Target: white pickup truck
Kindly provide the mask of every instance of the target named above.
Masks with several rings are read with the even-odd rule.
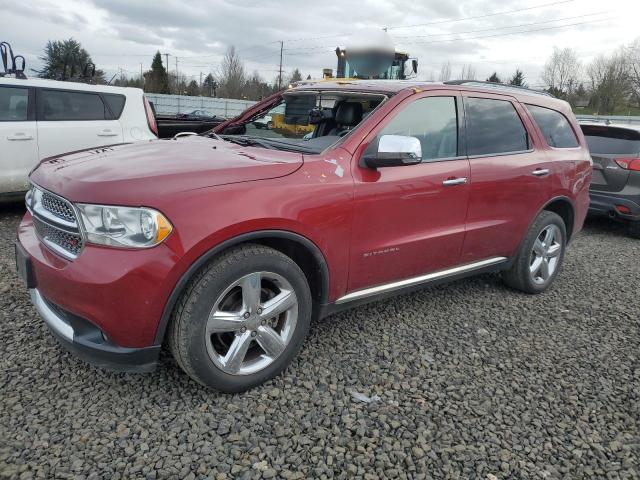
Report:
[[[32,168],[42,159],[68,152],[94,147],[148,140],[157,138],[157,125],[151,106],[140,89],[38,79],[0,78],[0,197],[27,191],[27,177]]]

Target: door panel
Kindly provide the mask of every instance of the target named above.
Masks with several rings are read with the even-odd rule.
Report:
[[[123,142],[122,128],[118,120],[111,119],[111,113],[106,107],[100,95],[92,92],[46,89],[39,89],[38,94],[38,130],[40,159],[82,149],[115,144]]]
[[[35,119],[33,91],[29,88],[4,85],[0,87],[0,193],[22,192],[27,190],[27,175],[36,164],[38,160],[37,128]]]
[[[512,256],[518,247],[531,221],[550,196],[553,166],[543,150],[536,150],[536,145],[540,146],[540,140],[533,128],[529,116],[520,104],[506,96],[464,93],[465,109],[470,167],[469,207],[466,222],[466,231],[462,256],[463,264],[495,256]],[[517,117],[499,113],[490,118],[489,109],[472,111],[469,107],[470,96],[510,103],[516,113]],[[500,142],[508,148],[518,148],[518,129],[505,127],[505,123],[519,118],[528,135],[528,150],[519,152],[494,154],[486,153],[490,148],[491,142],[487,137],[494,136],[495,150],[501,150]],[[485,134],[483,141],[485,153],[476,156],[472,144],[482,130]],[[475,123],[473,115],[481,112],[486,118],[476,117]],[[498,135],[497,130],[504,130],[505,135]]]
[[[349,291],[416,276],[456,265],[459,261],[464,234],[469,185],[464,179],[469,179],[469,161],[455,156],[459,151],[455,144],[459,134],[455,121],[455,107],[460,101],[455,93],[431,92],[415,99],[409,98],[399,105],[365,141],[368,152],[373,145],[375,151],[380,134],[403,134],[417,137],[422,145],[423,162],[416,165],[373,169],[362,166],[357,152],[354,158],[354,214],[349,281]],[[425,104],[427,114],[437,110],[438,119],[428,119],[414,126],[398,120],[401,112],[408,112],[412,104],[435,97],[450,98],[453,106],[453,125],[442,121],[442,104],[436,108],[434,101]],[[454,158],[437,158],[441,155],[450,155],[453,150]],[[448,180],[450,185],[442,184]]]

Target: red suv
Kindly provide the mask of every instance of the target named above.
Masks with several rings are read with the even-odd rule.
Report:
[[[91,363],[120,370],[146,371],[155,367],[162,343],[166,343],[185,372],[200,383],[228,392],[243,391],[280,373],[300,349],[312,320],[368,301],[481,272],[502,271],[507,285],[528,293],[543,293],[558,275],[567,243],[581,229],[589,204],[591,161],[585,140],[567,103],[537,92],[477,82],[419,83],[388,81],[331,81],[305,84],[272,96],[206,134],[89,150],[43,161],[30,175],[32,187],[26,198],[28,210],[20,226],[16,246],[17,267],[43,320],[61,343]],[[278,128],[257,128],[254,124],[267,115]]]

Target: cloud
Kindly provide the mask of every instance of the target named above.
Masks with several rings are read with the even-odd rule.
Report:
[[[440,0],[353,0],[306,2],[295,0],[266,1],[210,0],[157,0],[153,2],[135,0],[31,0],[28,5],[10,0],[0,0],[3,12],[3,38],[8,40],[33,63],[48,40],[75,37],[89,51],[100,68],[113,71],[120,67],[138,73],[141,62],[146,65],[157,50],[178,56],[180,70],[190,75],[216,70],[227,47],[234,44],[250,72],[256,69],[266,78],[272,79],[278,69],[280,40],[284,41],[284,65],[286,72],[299,67],[305,76],[319,77],[323,67],[336,68],[335,47],[348,41],[348,34],[363,28],[387,28],[399,47],[420,59],[419,78],[429,78],[445,62],[451,62],[454,75],[459,69],[458,65],[471,64],[483,79],[496,69],[506,75],[522,67],[530,80],[537,76],[554,45],[573,47],[586,52],[585,60],[632,40],[637,31],[634,21],[640,11],[640,6],[633,0],[621,0],[616,4],[604,5],[598,0],[559,0],[552,6],[549,0],[537,0],[535,4],[547,7],[500,15],[491,14],[532,7],[531,3],[524,0],[444,2]],[[610,17],[608,21],[513,35],[488,37],[492,34],[521,32],[535,27],[517,27],[538,22],[540,27],[576,23],[580,20],[550,21],[604,11],[605,15],[584,18],[584,22]]]

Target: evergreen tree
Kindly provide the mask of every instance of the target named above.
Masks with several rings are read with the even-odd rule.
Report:
[[[75,39],[71,38],[70,39],[61,41],[48,41],[40,60],[44,63],[44,67],[40,71],[35,71],[40,78],[54,79],[59,80],[82,80],[85,73],[90,74],[89,69],[87,66],[93,62],[88,52]],[[93,79],[98,83],[104,83],[104,72],[100,70],[96,70]]]
[[[145,91],[151,93],[157,93],[166,94],[170,93],[169,88],[168,75],[166,70],[162,63],[162,58],[159,50],[155,55],[152,62],[151,69],[144,74],[145,80]]]
[[[516,69],[516,71],[512,78],[509,81],[509,85],[524,87],[528,87],[525,81],[524,73],[518,69]]]
[[[492,75],[485,81],[492,83],[502,83],[500,78],[498,77],[497,72],[493,72]]]
[[[202,89],[202,94],[206,96],[212,97],[216,97],[216,90],[218,86],[216,81],[210,72],[205,78],[203,82]]]

